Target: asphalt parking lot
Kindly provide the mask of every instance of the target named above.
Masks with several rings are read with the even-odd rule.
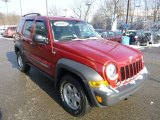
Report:
[[[14,43],[12,38],[7,38],[0,37],[0,44],[1,42],[0,49],[0,120],[73,120],[77,119],[84,120],[160,120],[160,93],[159,95],[160,87],[160,44],[150,45],[146,47],[144,46],[139,47],[135,46],[131,46],[141,50],[144,54],[144,58],[146,67],[147,67],[150,74],[149,79],[141,89],[127,100],[121,102],[113,106],[104,108],[93,108],[91,112],[81,118],[77,118],[73,117],[64,111],[58,101],[60,101],[56,97],[54,89],[54,82],[38,71],[33,68],[31,70],[28,74],[21,73],[17,68],[16,58],[13,47]]]

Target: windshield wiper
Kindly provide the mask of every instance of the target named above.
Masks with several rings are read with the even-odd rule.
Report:
[[[77,39],[77,37],[73,36],[66,36],[60,39],[63,40],[68,40]]]
[[[95,36],[84,36],[84,39],[99,39],[101,37]]]

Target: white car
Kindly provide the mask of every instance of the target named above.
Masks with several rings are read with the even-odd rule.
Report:
[[[4,33],[6,29],[2,28],[0,28],[0,35],[4,35],[2,34]]]

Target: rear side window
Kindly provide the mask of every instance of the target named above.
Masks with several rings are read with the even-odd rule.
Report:
[[[20,33],[21,33],[24,23],[24,20],[20,20],[20,21],[17,28],[17,32]]]
[[[27,20],[25,23],[24,27],[23,32],[24,37],[30,38],[31,36],[31,29],[32,31],[34,21],[32,20]]]

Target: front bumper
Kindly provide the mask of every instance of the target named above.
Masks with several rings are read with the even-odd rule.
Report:
[[[140,88],[142,87],[142,86],[148,78],[148,72],[146,68],[147,67],[144,67],[140,74],[135,78],[128,83],[129,84],[122,85],[119,87],[115,89],[110,87],[107,87],[103,86],[99,88],[93,90],[95,96],[98,96],[102,98],[102,102],[98,103],[98,106],[101,107],[106,106],[110,106],[115,104],[122,100],[123,100],[128,97],[134,93]]]

